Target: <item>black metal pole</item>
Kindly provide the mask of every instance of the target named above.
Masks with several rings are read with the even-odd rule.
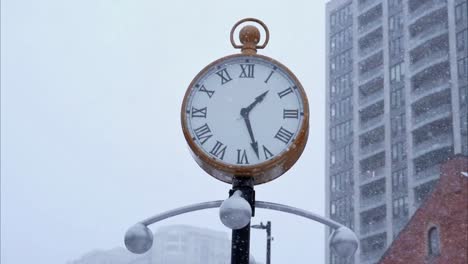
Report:
[[[250,246],[250,223],[242,229],[232,230],[232,236],[231,259],[231,264],[249,264]],[[235,191],[240,190],[242,193],[242,197],[248,201],[252,208],[252,216],[254,216],[255,193],[253,187],[253,179],[245,177],[235,177],[233,180],[233,186],[229,193],[230,197]]]
[[[272,238],[271,233],[271,221],[268,221],[266,226],[267,238],[267,253],[266,264],[270,264],[271,262],[271,242]]]

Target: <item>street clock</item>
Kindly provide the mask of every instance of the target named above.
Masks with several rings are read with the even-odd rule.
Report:
[[[257,19],[249,18],[238,21],[231,31],[231,42],[235,48],[240,48],[243,52],[221,58],[211,63],[200,71],[189,85],[184,97],[181,110],[181,122],[184,135],[196,161],[207,173],[224,182],[231,183],[234,177],[252,177],[254,184],[261,184],[272,180],[280,176],[293,166],[302,153],[307,141],[309,125],[309,110],[307,98],[301,83],[287,67],[272,58],[257,54],[256,51],[265,47],[269,39],[269,32],[264,23]],[[238,32],[241,45],[235,44],[233,36],[236,28],[244,22],[255,22],[261,25],[266,33],[264,45],[259,46],[260,32],[255,26],[247,25]]]

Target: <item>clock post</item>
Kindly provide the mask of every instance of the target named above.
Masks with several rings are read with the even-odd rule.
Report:
[[[231,248],[231,264],[249,264],[250,250],[250,221],[245,227],[238,229],[232,229]],[[252,214],[251,215],[253,218],[255,207],[255,192],[253,186],[253,179],[244,177],[235,177],[232,184],[232,188],[229,192],[229,196],[231,196],[237,191],[242,192],[241,197],[245,199],[250,205]]]

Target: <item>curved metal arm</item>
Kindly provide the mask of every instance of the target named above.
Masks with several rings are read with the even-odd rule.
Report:
[[[274,210],[294,214],[323,224],[335,229],[330,238],[330,246],[341,256],[347,258],[354,255],[358,247],[358,240],[354,232],[350,229],[332,220],[301,209],[285,205],[261,201],[256,201],[254,205],[258,208]],[[217,201],[205,202],[182,207],[162,213],[146,219],[133,226],[126,232],[124,241],[127,249],[134,253],[141,254],[148,251],[151,247],[153,242],[153,235],[147,226],[154,223],[177,215],[200,210],[220,207],[224,201],[219,200]]]
[[[220,207],[223,201],[221,200],[216,200],[218,201],[213,201],[201,203],[199,203],[178,208],[153,216],[142,221],[140,223],[146,226],[150,225],[154,223],[171,217],[190,212],[207,209]]]
[[[304,217],[311,220],[321,223],[335,229],[342,227],[343,227],[343,225],[330,219],[315,214],[302,209],[280,204],[262,201],[256,201],[255,204],[256,208],[260,208],[274,210],[293,214]]]
[[[262,201],[255,201],[255,207],[257,208],[268,209],[293,214],[304,217],[311,220],[321,223],[335,229],[344,226],[339,223],[332,220],[307,211],[302,209],[297,208],[286,205]],[[143,225],[147,226],[165,219],[182,214],[195,211],[213,208],[217,208],[221,206],[223,200],[218,200],[207,202],[194,204],[174,209],[154,216],[146,219],[140,222]]]

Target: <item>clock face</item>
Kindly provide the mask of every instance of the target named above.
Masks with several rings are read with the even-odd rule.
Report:
[[[183,106],[182,121],[187,140],[192,141],[195,147],[199,150],[200,154],[222,165],[241,167],[259,166],[279,157],[295,147],[296,139],[305,126],[304,118],[308,117],[308,111],[306,98],[302,88],[295,77],[283,66],[266,57],[241,55],[228,57],[205,68],[193,81],[186,95]]]

